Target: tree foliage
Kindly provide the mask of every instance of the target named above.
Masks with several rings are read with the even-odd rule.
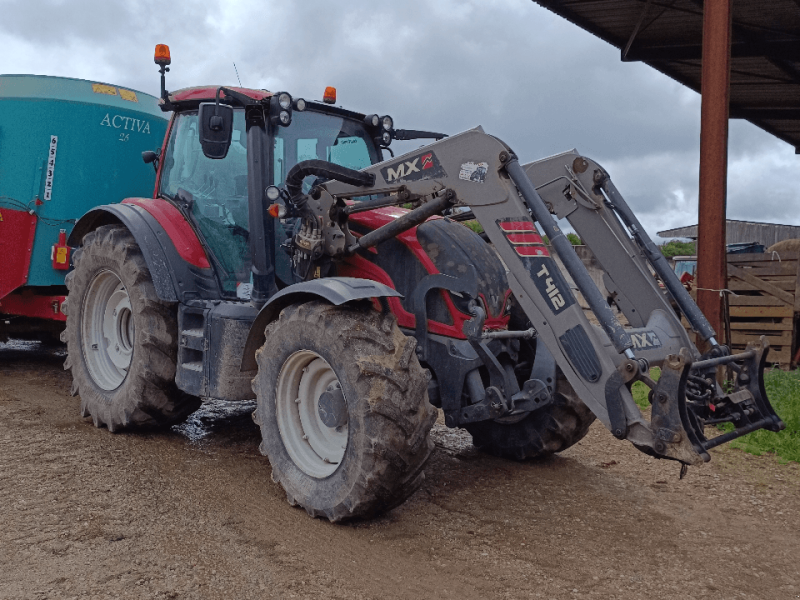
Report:
[[[663,255],[667,258],[671,258],[675,256],[689,256],[696,255],[696,242],[685,242],[675,239],[674,239],[659,247]]]

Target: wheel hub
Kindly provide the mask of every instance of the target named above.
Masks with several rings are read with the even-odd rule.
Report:
[[[276,407],[278,426],[284,446],[297,467],[312,477],[323,478],[335,472],[344,457],[348,440],[348,421],[347,402],[338,379],[330,364],[318,354],[309,350],[301,350],[291,355],[285,362],[279,375],[276,387]]]
[[[318,403],[318,409],[320,418],[325,425],[330,428],[335,428],[343,426],[347,423],[347,407],[344,396],[338,381],[327,388],[324,393],[320,395]]]
[[[85,294],[81,323],[82,349],[89,374],[98,386],[107,391],[115,390],[124,381],[131,364],[135,339],[135,330],[130,298],[127,290],[117,275],[110,271],[102,271],[94,277]]]

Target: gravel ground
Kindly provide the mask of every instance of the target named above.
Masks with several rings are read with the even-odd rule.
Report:
[[[204,406],[185,426],[159,433],[114,435],[78,417],[79,400],[68,395],[70,380],[61,367],[64,352],[39,349],[35,344],[0,345],[0,599],[89,598],[576,598],[629,599],[652,598],[800,598],[800,464],[780,465],[773,456],[754,457],[725,447],[714,451],[712,462],[678,479],[679,465],[649,458],[595,424],[583,442],[551,459],[516,464],[475,452],[468,434],[435,426],[436,447],[422,489],[403,505],[382,518],[347,526],[332,525],[289,506],[281,489],[270,481],[269,462],[256,451],[260,433],[249,417],[253,404]]]

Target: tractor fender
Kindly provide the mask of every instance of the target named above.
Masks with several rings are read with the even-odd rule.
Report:
[[[344,277],[332,277],[297,283],[285,288],[273,296],[261,309],[251,326],[244,349],[241,371],[256,370],[255,352],[265,343],[265,328],[278,317],[283,308],[292,305],[320,299],[338,306],[354,301],[382,297],[404,297],[399,292],[386,285],[367,279]]]
[[[75,247],[80,245],[85,235],[101,226],[111,224],[121,224],[130,231],[140,248],[149,270],[158,298],[165,302],[182,302],[194,298],[214,299],[219,298],[219,289],[207,259],[190,264],[178,251],[171,235],[158,219],[140,205],[127,203],[99,206],[89,211],[78,220],[68,239],[68,245]],[[154,200],[141,199],[143,203]]]

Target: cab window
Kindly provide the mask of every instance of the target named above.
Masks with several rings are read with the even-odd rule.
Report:
[[[220,268],[220,277],[224,292],[234,294],[240,284],[249,282],[251,260],[248,242],[249,226],[247,179],[247,146],[244,110],[235,110],[231,145],[226,158],[217,160],[205,158],[199,142],[197,113],[186,113],[178,115],[169,141],[161,179],[160,192],[163,196],[174,198],[181,189],[192,196],[191,213],[213,256]]]

